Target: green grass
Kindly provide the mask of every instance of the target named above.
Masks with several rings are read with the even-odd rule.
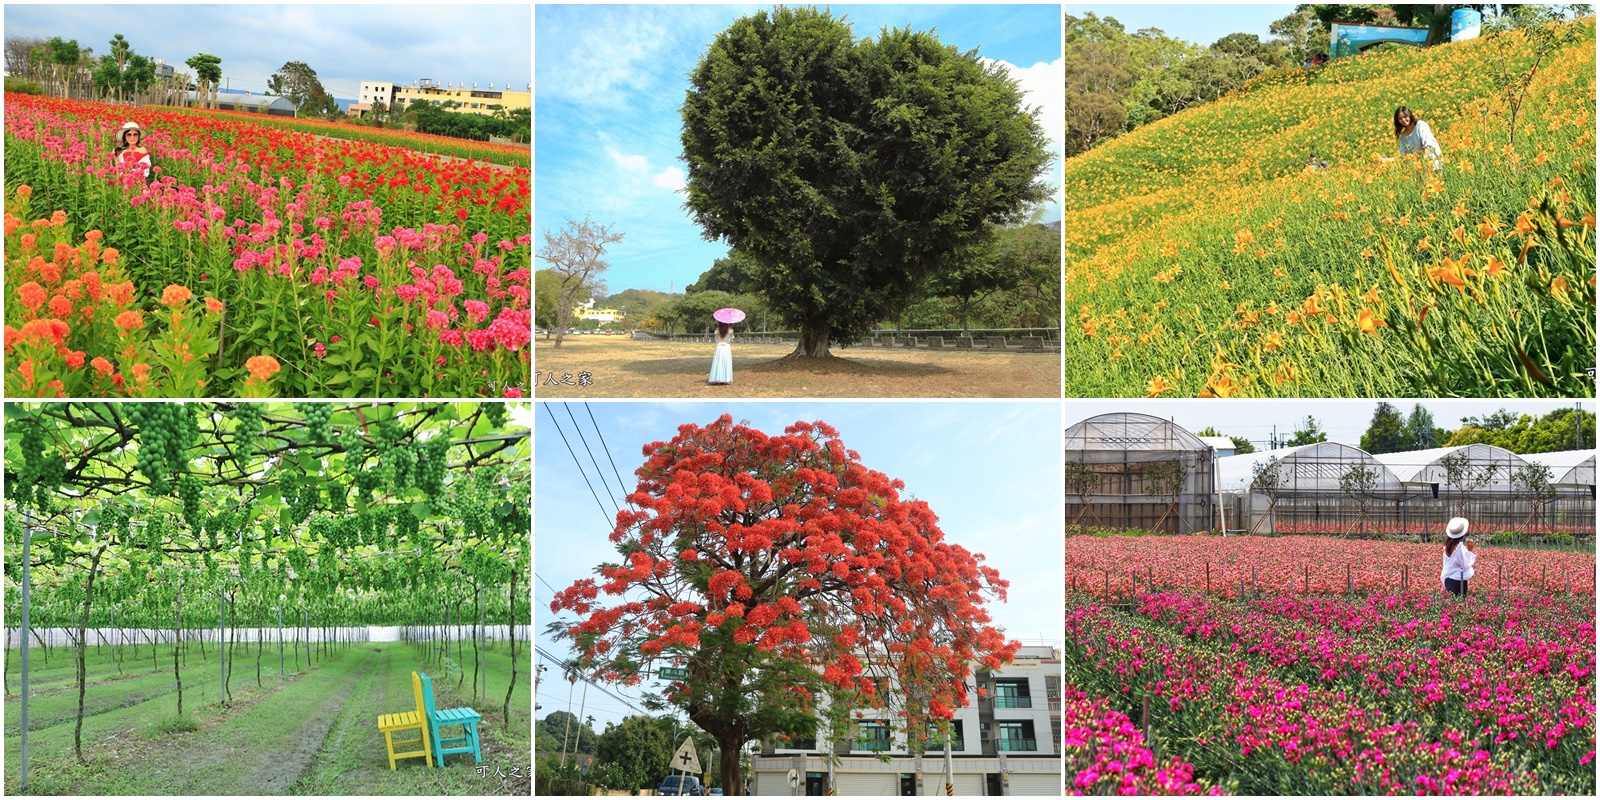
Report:
[[[462,703],[452,683],[436,686],[436,703],[443,708],[471,704],[485,716],[479,727],[488,775],[480,775],[469,757],[451,756],[443,769],[429,769],[419,760],[404,761],[391,773],[376,717],[413,708],[410,671],[429,668],[419,661],[421,651],[401,643],[358,644],[281,681],[276,678],[275,654],[263,656],[263,688],[255,685],[253,650],[247,660],[242,647],[235,659],[232,704],[219,705],[215,654],[203,665],[196,651],[184,659],[184,718],[178,719],[173,691],[140,698],[139,691],[171,687],[170,650],[164,672],[144,671],[117,678],[104,653],[96,653],[101,668],[93,674],[109,681],[89,687],[88,698],[104,709],[84,719],[83,742],[88,765],[77,764],[72,752],[72,718],[30,732],[30,793],[96,795],[186,794],[488,795],[518,792],[513,785],[504,786],[496,773],[520,769],[526,787],[531,736],[528,713],[531,681],[521,668],[509,733],[501,723],[499,704],[510,676],[509,659],[500,647],[484,656],[494,702]],[[76,690],[34,695],[29,718],[76,708]],[[12,704],[7,704],[6,793],[16,793],[18,739]]]

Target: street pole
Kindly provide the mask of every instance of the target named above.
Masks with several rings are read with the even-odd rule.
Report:
[[[226,703],[226,661],[223,650],[225,643],[226,603],[225,595],[219,592],[219,675],[220,679],[219,688],[219,702]]]
[[[948,720],[943,721],[945,745],[944,749],[945,755],[945,782],[947,786],[953,785],[953,768],[951,735],[952,729],[952,723]]]

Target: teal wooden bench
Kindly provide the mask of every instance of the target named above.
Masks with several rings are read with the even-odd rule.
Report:
[[[436,709],[431,679],[424,672],[420,676],[422,686],[423,704],[429,727],[429,741],[432,745],[434,766],[444,767],[444,755],[458,753],[472,753],[476,763],[481,763],[481,751],[477,727],[482,715],[470,708]],[[442,727],[461,726],[461,736],[445,737],[441,732]]]

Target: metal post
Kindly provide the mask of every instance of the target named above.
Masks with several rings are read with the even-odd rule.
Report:
[[[33,527],[25,525],[22,553],[21,626],[21,685],[20,708],[20,755],[19,792],[26,792],[28,781],[28,722],[29,700],[29,648],[31,575],[30,560],[30,550]]]
[[[278,614],[278,633],[279,655],[279,676],[281,680],[284,676],[283,636],[282,608],[281,605],[277,608]]]
[[[226,699],[226,661],[223,651],[225,644],[226,597],[219,592],[219,672],[220,680],[219,687],[220,691],[219,698],[219,703],[224,703]]]

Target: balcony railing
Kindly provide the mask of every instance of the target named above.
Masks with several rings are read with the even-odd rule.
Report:
[[[994,697],[994,706],[997,708],[1032,708],[1031,696],[1016,696],[998,695]]]
[[[1036,743],[1037,739],[1029,738],[1003,738],[996,740],[996,750],[1011,752],[1036,751]]]
[[[965,751],[964,739],[958,738],[952,740],[951,745],[952,751]],[[929,743],[928,750],[932,751],[943,752],[945,748],[943,743],[934,741]]]
[[[859,738],[853,742],[853,750],[879,752],[890,750],[891,742],[886,738]]]

